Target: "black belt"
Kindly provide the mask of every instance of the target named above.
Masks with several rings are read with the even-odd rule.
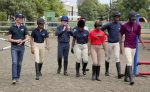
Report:
[[[108,41],[108,43],[118,43],[120,41]]]

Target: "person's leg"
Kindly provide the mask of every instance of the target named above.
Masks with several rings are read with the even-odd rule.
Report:
[[[40,46],[39,54],[40,58],[38,59],[40,59],[39,66],[39,70],[40,74],[38,75],[42,76],[42,75],[41,71],[44,60],[45,56],[45,46],[46,45],[42,44]]]
[[[86,69],[88,62],[88,47],[86,43],[85,45],[84,43],[82,52],[83,60],[83,67],[82,72],[83,70],[83,75],[86,75]]]
[[[76,54],[77,59],[76,64],[76,77],[79,77],[80,75],[79,68],[80,70],[80,63],[82,59],[81,55],[81,51],[80,44],[76,44],[75,52]]]
[[[57,58],[58,66],[57,73],[60,74],[62,66],[62,59],[63,51],[63,47],[60,43],[58,46]]]
[[[95,47],[97,47],[95,45],[91,45],[91,58],[93,63],[92,66],[92,80],[95,80],[96,76],[96,69],[97,65],[96,67],[97,63],[97,55]]]
[[[97,49],[97,62],[96,75],[96,80],[101,81],[99,77],[100,76],[100,72],[101,62],[101,50],[100,45]]]
[[[133,62],[132,49],[130,48],[125,48],[125,53],[127,60],[127,73],[129,77],[130,85],[133,85],[134,84],[133,77],[132,66]]]
[[[120,50],[119,41],[118,43],[114,43],[114,50],[113,50],[115,62],[116,62],[116,66],[118,77],[118,79],[121,79],[123,76],[123,74],[121,74],[121,70],[120,57],[119,58],[120,54]]]
[[[109,76],[109,63],[111,59],[113,48],[113,47],[112,43],[108,43],[107,56],[107,60],[105,62],[105,76]]]
[[[34,79],[39,80],[39,66],[38,65],[40,61],[39,58],[40,57],[39,54],[39,48],[37,44],[34,44],[34,50],[35,62],[35,66],[36,78]]]
[[[68,76],[67,70],[68,64],[68,60],[69,48],[69,44],[65,45],[65,46],[63,50],[64,63],[64,75],[67,76]]]
[[[17,48],[13,46],[12,45],[11,50],[12,64],[12,76],[13,84],[15,84],[18,77],[17,70],[17,61],[18,57],[17,52]]]
[[[22,64],[24,53],[25,48],[23,47],[21,47],[18,52],[17,54],[18,54],[17,69],[18,78],[19,80],[20,76]]]

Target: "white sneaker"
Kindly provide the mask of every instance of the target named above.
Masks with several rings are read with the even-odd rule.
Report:
[[[15,80],[13,80],[12,84],[15,85],[17,81]]]

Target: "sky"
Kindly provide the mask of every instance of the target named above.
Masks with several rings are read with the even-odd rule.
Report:
[[[78,0],[60,0],[62,1],[69,5],[75,5],[77,1]],[[98,0],[101,2],[99,3],[105,4],[109,4],[110,0]]]

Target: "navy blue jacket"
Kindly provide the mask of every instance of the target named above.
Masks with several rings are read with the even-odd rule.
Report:
[[[12,39],[13,39],[17,40],[20,39],[24,40],[26,35],[28,35],[29,34],[27,30],[26,25],[25,27],[22,23],[19,28],[17,25],[16,27],[16,24],[14,24],[10,27],[9,32],[9,34],[12,35]],[[18,43],[14,42],[10,43],[13,45],[18,45]],[[24,45],[24,44],[25,43],[21,44]]]
[[[47,30],[43,29],[41,32],[38,28],[36,28],[32,31],[31,36],[33,39],[34,37],[34,42],[39,43],[44,43],[44,41],[47,37],[48,39],[48,34]]]
[[[58,42],[61,43],[69,43],[70,41],[70,36],[73,36],[73,31],[70,30],[70,31],[67,30],[63,31],[63,26],[59,25],[56,29],[55,35],[58,36]]]
[[[121,27],[121,23],[119,22],[109,22],[111,23],[107,23],[107,24],[102,26],[102,29],[103,31],[107,29],[108,33],[108,42],[112,43],[116,43],[119,42],[119,35]]]
[[[78,27],[77,29],[76,27],[76,31],[74,31],[73,37],[75,38],[77,43],[80,44],[86,44],[88,42],[88,38],[89,32],[88,31],[83,29],[81,32]]]

